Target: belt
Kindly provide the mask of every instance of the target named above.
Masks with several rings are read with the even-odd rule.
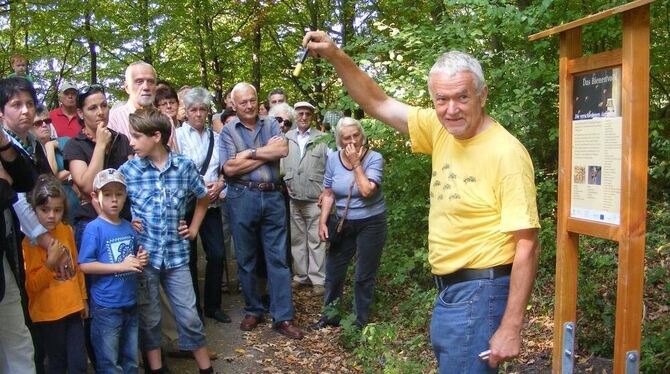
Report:
[[[436,288],[440,291],[451,285],[462,282],[481,279],[494,279],[505,276],[510,275],[512,268],[512,264],[506,264],[484,269],[461,269],[455,272],[445,275],[435,275],[433,276]]]
[[[277,183],[265,182],[259,182],[240,180],[235,181],[230,184],[235,184],[247,187],[251,189],[256,189],[262,191],[281,191],[281,184]]]

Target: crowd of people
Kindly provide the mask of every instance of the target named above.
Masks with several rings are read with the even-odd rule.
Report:
[[[140,350],[147,373],[165,372],[164,351],[173,343],[193,357],[201,373],[211,373],[214,353],[207,349],[203,325],[206,318],[229,324],[221,291],[228,255],[234,252],[245,309],[239,329],[253,331],[269,312],[275,331],[292,339],[302,339],[305,331],[294,323],[293,290],[309,286],[312,297],[323,297],[324,313],[310,328],[317,329],[339,325],[341,317],[330,312],[342,299],[348,267],[354,261],[354,325],[361,329],[369,322],[376,276],[387,234],[386,204],[382,190],[384,157],[369,147],[363,126],[354,118],[341,117],[333,130],[338,149],[328,149],[323,130],[313,127],[317,107],[306,100],[290,105],[283,89],[274,89],[262,103],[253,84],[238,82],[225,97],[225,108],[212,116],[212,95],[203,87],[175,88],[158,78],[154,67],[144,62],[130,63],[124,74],[128,100],[110,109],[104,87],[96,84],[79,87],[64,81],[60,87],[60,106],[48,114],[38,103],[25,58],[14,56],[14,75],[0,81],[0,117],[4,130],[0,135],[1,234],[8,239],[0,248],[3,259],[0,310],[0,369],[13,373],[41,372],[46,362],[48,372],[85,372],[88,358],[100,373],[137,372]],[[429,258],[437,291],[430,333],[440,372],[494,373],[500,363],[519,355],[523,317],[537,267],[539,226],[532,163],[523,145],[484,111],[488,91],[479,62],[467,53],[448,51],[432,67],[427,80],[434,108],[411,107],[390,97],[321,31],[307,33],[304,47],[332,64],[350,96],[371,116],[410,136],[413,151],[432,155],[433,169],[430,189]],[[204,289],[201,301],[197,275],[198,237],[206,257]]]
[[[164,372],[165,350],[191,355],[202,373],[210,372],[215,353],[207,349],[203,327],[206,317],[220,323],[231,323],[222,298],[222,284],[226,286],[227,258],[236,258],[237,276],[245,302],[245,314],[239,326],[242,331],[254,330],[268,312],[275,330],[291,339],[303,339],[304,331],[294,324],[293,289],[310,286],[309,294],[329,305],[341,300],[347,267],[358,250],[355,295],[357,326],[367,325],[374,292],[374,280],[385,238],[386,216],[381,186],[383,157],[368,148],[362,125],[351,117],[340,118],[334,131],[340,151],[330,150],[326,142],[318,140],[326,134],[314,126],[317,107],[305,100],[291,105],[283,88],[269,91],[266,107],[259,101],[255,86],[241,81],[226,96],[223,111],[213,114],[212,95],[203,87],[183,87],[177,91],[168,82],[159,80],[152,65],[137,61],[126,68],[124,87],[129,100],[111,107],[103,86],[95,84],[79,87],[66,80],[59,87],[60,106],[49,112],[38,103],[36,91],[24,70],[0,81],[0,112],[4,131],[0,144],[2,151],[2,180],[7,182],[7,208],[19,221],[12,233],[23,245],[6,251],[13,272],[5,272],[4,283],[16,285],[27,304],[26,320],[8,327],[21,344],[5,345],[4,332],[1,339],[7,372],[85,372],[90,359],[98,373],[137,372],[141,351],[146,372]],[[328,245],[327,222],[331,213],[347,224],[339,234],[343,239]],[[204,289],[200,298],[197,263],[199,243],[206,257]],[[3,297],[0,308],[21,311],[21,298]],[[313,324],[314,329],[339,323],[333,316]]]

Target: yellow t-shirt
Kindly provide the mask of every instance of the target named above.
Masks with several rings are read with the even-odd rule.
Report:
[[[468,140],[459,140],[450,135],[438,120],[435,110],[412,107],[409,113],[408,124],[413,152],[432,154],[432,174],[430,190],[429,237],[429,259],[434,275],[445,275],[463,268],[478,269],[512,263],[516,248],[511,232],[523,229],[539,228],[533,167],[530,157],[523,145],[497,122],[483,132]]]

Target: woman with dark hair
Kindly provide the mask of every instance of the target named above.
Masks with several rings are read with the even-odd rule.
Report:
[[[172,126],[171,127],[171,135],[169,139],[168,144],[173,151],[178,152],[178,150],[175,138],[175,130],[181,126],[181,122],[178,120],[179,98],[177,92],[166,82],[157,89],[155,97],[154,104],[163,114],[170,118]]]
[[[93,191],[93,180],[99,171],[109,168],[118,168],[125,162],[133,157],[133,151],[126,136],[108,128],[109,108],[103,87],[99,85],[90,85],[79,90],[77,101],[77,110],[82,129],[78,136],[68,141],[63,150],[65,166],[70,172],[74,183],[79,189],[82,196],[80,209],[75,215],[75,238],[79,249],[82,234],[86,224],[97,217],[96,208],[92,205],[90,196]],[[125,205],[121,215],[124,219],[131,220],[128,204]]]

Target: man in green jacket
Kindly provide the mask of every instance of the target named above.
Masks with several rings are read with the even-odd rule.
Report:
[[[320,131],[311,127],[312,120],[314,116],[315,107],[308,102],[301,101],[294,105],[297,126],[286,134],[289,146],[289,154],[283,161],[285,174],[284,178],[290,198],[291,250],[293,261],[294,278],[292,283],[294,287],[312,285],[312,296],[320,296],[324,294],[325,271],[325,243],[320,241],[318,234],[320,210],[318,199],[323,189],[323,180],[328,150],[326,143],[315,143],[316,139],[324,134]]]

